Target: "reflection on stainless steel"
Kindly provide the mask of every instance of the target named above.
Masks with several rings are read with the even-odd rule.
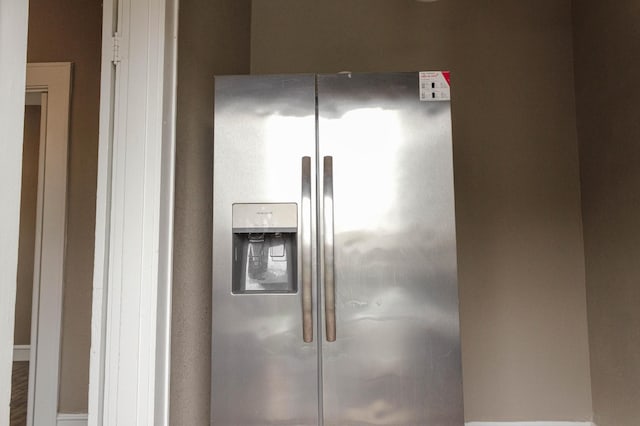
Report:
[[[306,264],[315,257],[315,217],[309,218],[309,211],[315,211],[315,180],[311,180],[310,193],[301,200],[301,157],[310,157],[310,176],[315,176],[315,79],[313,75],[302,76],[236,77],[216,78],[214,165],[212,329],[212,388],[211,423],[218,426],[318,425],[317,345],[303,342],[301,299],[302,290],[288,294],[232,294],[232,203],[298,203],[298,231],[305,219],[305,232],[297,232],[297,264],[302,266],[302,246],[311,247],[312,251]],[[316,292],[315,267],[309,273],[312,287],[310,293]],[[297,280],[302,284],[302,268],[297,267]]]
[[[303,340],[308,343],[313,341],[313,319],[311,279],[312,270],[311,261],[311,239],[312,235],[311,222],[311,161],[310,157],[306,156],[302,158],[302,257],[302,293],[303,327]]]
[[[323,205],[324,227],[323,231],[324,251],[324,294],[325,316],[326,340],[332,342],[336,340],[335,288],[334,256],[333,197],[333,161],[332,157],[328,156],[323,159],[324,190]]]
[[[393,176],[393,170],[389,169],[395,165],[397,152],[393,144],[372,144],[372,141],[382,140],[393,141],[403,137],[403,131],[397,111],[386,111],[379,108],[357,108],[346,112],[335,119],[328,119],[324,115],[320,117],[321,141],[341,140],[349,146],[343,147],[360,156],[358,160],[352,159],[349,163],[353,168],[353,173],[340,180],[341,191],[351,195],[342,201],[346,204],[341,206],[342,210],[355,212],[341,218],[342,226],[368,229],[380,222],[382,217],[393,212],[399,190],[397,181]],[[367,209],[361,209],[362,203],[370,203],[372,199],[380,200],[377,204]],[[361,175],[358,171],[362,168],[375,168],[378,172]],[[350,122],[349,126],[339,126],[341,119]],[[336,161],[345,162],[346,158],[336,157]]]
[[[328,425],[343,426],[388,426],[463,425],[456,266],[450,102],[419,102],[417,73],[346,75],[301,76],[227,77],[216,79],[215,125],[212,365],[212,424],[219,426]],[[231,234],[231,204],[236,203],[284,203],[297,203],[299,221],[296,236],[299,291],[291,294],[231,294],[232,239]],[[320,337],[311,345],[314,320]],[[321,179],[315,164],[323,157]],[[317,316],[312,312],[324,303]],[[316,129],[316,88],[318,113]],[[324,216],[319,222],[315,212]]]
[[[334,257],[336,280],[336,311],[339,334],[335,342],[322,344],[324,425],[433,425],[462,426],[463,422],[457,291],[450,109],[450,102],[419,102],[417,73],[326,75],[318,76],[320,156],[333,156]]]

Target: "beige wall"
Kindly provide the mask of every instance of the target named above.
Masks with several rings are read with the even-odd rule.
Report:
[[[78,0],[30,0],[28,48],[27,57],[29,62],[74,62],[71,106],[68,183],[67,190],[68,220],[66,249],[60,394],[59,412],[87,412],[92,277],[95,217],[95,200],[99,107],[100,60],[101,38],[101,2]]]
[[[607,2],[586,0],[574,2],[574,31],[577,111],[581,168],[582,198],[585,244],[593,400],[596,423],[600,426],[637,426],[640,418],[640,251],[640,83],[640,2],[633,0]]]
[[[171,372],[171,425],[209,425],[211,342],[211,251],[212,209],[213,75],[218,74],[236,74],[249,72],[249,42],[250,0],[180,0],[177,120],[174,258]]]
[[[251,72],[259,73],[452,69],[455,173],[465,402],[467,420],[590,420],[592,413],[587,332],[586,304],[572,54],[571,1],[543,0],[534,2],[461,0],[421,3],[411,0],[253,0]]]
[[[14,345],[30,345],[30,336],[32,306],[35,236],[36,223],[39,150],[41,106],[31,105],[25,107],[22,170],[19,246],[14,333]]]

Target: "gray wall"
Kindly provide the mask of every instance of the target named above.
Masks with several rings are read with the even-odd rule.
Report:
[[[73,71],[70,124],[70,136],[67,191],[67,208],[68,218],[64,283],[63,326],[59,407],[60,412],[87,412],[92,282],[95,222],[95,204],[98,134],[102,9],[100,1],[66,0],[30,0],[28,45],[27,58],[29,62],[74,62]]]
[[[176,155],[174,261],[171,372],[171,425],[209,425],[211,340],[211,234],[212,230],[213,78],[214,74],[240,74],[249,72],[249,44],[250,2],[246,0],[180,0],[180,7]]]
[[[547,0],[531,2],[468,0],[419,3],[412,0],[254,0],[251,15],[251,72],[258,73],[452,69],[454,144],[465,403],[467,420],[590,420],[592,414],[574,89],[571,1]],[[246,2],[183,0],[181,6],[176,194],[176,222],[172,370],[172,424],[208,424],[210,352],[212,73],[245,73],[249,69],[247,41],[249,14]]]
[[[640,418],[640,249],[640,83],[640,3],[635,0],[621,0],[614,2],[584,0],[574,2],[574,27],[576,91],[585,244],[593,400],[596,423],[600,426],[636,426]]]

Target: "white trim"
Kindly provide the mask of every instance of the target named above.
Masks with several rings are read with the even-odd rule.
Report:
[[[88,422],[88,414],[84,413],[58,413],[57,417],[56,426],[86,426]]]
[[[96,204],[96,233],[89,396],[89,424],[93,426],[127,424],[168,425],[169,346],[172,242],[175,97],[175,37],[177,0],[105,0],[103,7],[103,33],[100,126]],[[119,61],[113,65],[113,35],[117,32]]]
[[[155,424],[168,426],[170,421],[171,329],[173,266],[174,203],[175,160],[177,93],[178,32],[179,0],[166,0],[165,10],[164,81],[163,85],[164,95],[162,112],[163,116],[161,168],[160,227],[158,263],[159,267],[158,280],[157,348],[156,353]]]
[[[111,200],[111,178],[112,156],[113,124],[116,73],[112,61],[111,45],[109,41],[117,29],[117,0],[103,0],[101,71],[100,108],[96,200],[95,238],[92,307],[90,359],[88,400],[88,423],[94,426],[102,425],[104,394],[104,383],[106,340],[106,308],[108,281],[108,264]]]
[[[34,405],[36,390],[35,382],[39,384],[43,381],[36,379],[37,366],[36,365],[38,352],[37,350],[40,319],[39,315],[40,311],[40,278],[42,262],[42,239],[44,179],[47,130],[48,93],[44,92],[32,92],[40,96],[41,100],[40,123],[40,141],[38,153],[37,203],[36,210],[35,235],[34,242],[32,295],[31,330],[30,342],[33,347],[30,353],[29,380],[28,392],[27,425],[33,425],[34,409]],[[48,410],[49,417],[56,415],[54,411]]]
[[[13,350],[13,360],[14,362],[18,362],[29,361],[30,359],[30,345],[14,345]]]
[[[0,163],[0,197],[2,204],[0,211],[0,425],[8,424],[10,416],[11,381],[13,354],[15,310],[19,233],[24,107],[25,69],[27,45],[28,1],[0,1],[0,128],[2,132]]]
[[[494,422],[466,422],[464,426],[596,426],[594,423],[587,421],[535,421],[517,422],[499,421]]]
[[[71,87],[71,63],[42,63],[27,65],[26,90],[31,93],[41,93],[42,98],[41,113],[41,141],[39,153],[38,189],[36,218],[32,314],[30,365],[27,420],[27,425],[38,425],[55,424],[58,402],[60,353],[62,329],[62,315],[66,229],[66,200],[69,118]]]

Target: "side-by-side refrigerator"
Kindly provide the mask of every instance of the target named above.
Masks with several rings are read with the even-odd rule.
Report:
[[[459,327],[449,74],[445,72],[417,72],[413,73],[306,75],[223,76],[215,79],[211,423],[216,426],[325,425],[346,426],[463,426],[463,408]]]

